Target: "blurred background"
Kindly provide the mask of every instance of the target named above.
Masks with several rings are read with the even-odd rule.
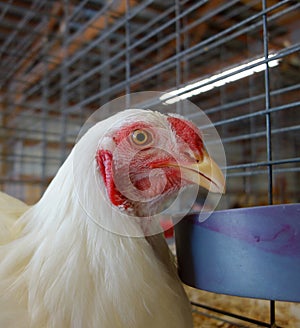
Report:
[[[37,201],[71,150],[82,125],[93,112],[109,101],[128,93],[143,91],[161,91],[167,93],[166,101],[175,104],[181,99],[188,99],[201,108],[213,122],[222,139],[227,159],[227,192],[219,206],[227,208],[299,202],[300,156],[300,2],[290,0],[209,0],[145,0],[141,1],[129,0],[120,1],[96,0],[7,0],[0,3],[0,189],[31,204]],[[197,117],[189,113],[183,113],[197,123]]]

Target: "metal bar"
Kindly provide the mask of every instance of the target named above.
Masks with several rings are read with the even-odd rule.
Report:
[[[175,61],[177,57],[180,57],[189,54],[184,51],[183,51],[179,54],[177,54],[158,64],[153,66],[147,70],[143,71],[143,72],[132,77],[133,81],[134,82],[140,80],[142,80],[148,78],[150,74],[154,74],[156,70],[157,71],[161,72],[164,70],[168,69],[175,64],[174,59]],[[250,27],[248,25],[244,30],[243,32],[248,32]],[[266,11],[269,12],[274,9],[274,6],[272,6]],[[202,49],[200,49],[200,52],[203,52],[205,48],[203,43],[199,43],[203,45]],[[290,52],[294,51],[299,50],[293,46]],[[283,56],[287,55],[284,50],[281,52],[282,56]],[[123,86],[121,83],[118,87],[122,90]],[[98,97],[94,95],[92,99],[91,97],[91,101]],[[93,69],[93,73],[97,73],[97,69]],[[223,43],[227,41],[223,37],[222,42]],[[260,12],[257,17],[261,17],[261,13]],[[218,38],[222,36],[219,34],[217,34]],[[73,61],[74,57],[74,56],[69,60]],[[296,5],[292,7],[294,8],[299,5],[296,4]],[[120,53],[117,57],[120,58],[121,54]],[[235,36],[230,36],[231,39]],[[189,50],[190,48],[188,49],[189,53],[192,50]],[[270,19],[271,20],[273,16],[271,16]],[[76,55],[80,55],[78,52]],[[275,7],[276,9],[279,4]],[[210,40],[208,39],[204,40],[207,42],[206,40]],[[113,58],[116,60],[117,58]],[[196,53],[199,54],[199,52]],[[67,62],[70,63],[70,61]],[[278,57],[274,58],[275,59]]]
[[[23,43],[23,48],[18,47],[19,50],[17,50],[20,55],[19,56],[22,60],[19,61],[16,66],[15,59],[16,58],[11,58],[11,61],[5,63],[4,67],[11,65],[11,68],[9,74],[7,74],[3,84],[8,83],[9,79],[10,80],[23,64],[25,59],[31,58],[32,54],[42,47],[45,46],[45,43],[41,43],[44,41],[39,42],[34,46],[32,46],[32,42],[34,42],[32,39],[32,34],[30,34],[36,32],[35,31],[39,30],[47,24],[48,23],[44,21],[40,21],[42,22],[36,26],[30,33],[27,38],[24,38],[24,42],[19,43],[22,45]],[[57,41],[58,37],[54,38],[50,43],[49,36],[48,34],[47,48],[50,49],[50,47],[53,43]],[[43,62],[47,63],[51,63],[51,61],[48,62],[46,59],[47,57],[47,53],[43,53]],[[44,33],[40,33],[40,38],[44,37],[46,36],[42,34]],[[25,42],[28,41],[27,43]],[[26,54],[25,56],[23,55]]]
[[[40,161],[43,158],[42,155],[34,155],[11,153],[13,154],[8,154],[4,156],[1,153],[0,155],[0,159],[4,162],[5,162],[7,158],[7,161],[11,161],[11,162],[22,159],[23,157],[23,160],[31,160],[32,163],[40,163]],[[48,155],[46,157],[47,161],[59,161],[59,159],[61,158]],[[34,159],[38,159],[39,161],[34,161]]]
[[[95,94],[87,98],[82,102],[77,104],[76,106],[71,107],[67,108],[68,112],[76,111],[80,106],[84,106],[102,96],[106,93],[109,92],[111,93],[116,90],[121,90],[124,86],[125,82],[123,81],[119,83],[114,85],[110,90],[105,90],[99,93],[100,94]],[[138,73],[135,75],[131,76],[131,82],[135,82],[143,80],[150,77],[148,75],[150,71],[152,74],[154,70],[155,71],[160,68],[160,73],[170,67],[166,66],[168,65],[164,66],[160,64],[157,64],[151,68],[147,70],[146,70],[142,73]],[[288,54],[298,51],[300,49],[300,45],[295,46],[297,47],[290,47],[294,49],[291,49],[281,51],[278,55],[272,57],[272,61],[273,60],[284,57]],[[267,62],[263,60],[261,63],[265,63]],[[264,114],[266,113],[259,113],[261,114],[257,114],[257,115]],[[218,121],[217,123],[214,124],[218,124]],[[255,65],[252,66],[255,67]],[[227,121],[230,122],[230,120]],[[247,117],[246,115],[245,118]]]
[[[46,5],[50,5],[54,2],[48,1],[50,2],[45,1],[41,2],[42,1],[34,1],[31,7],[27,8],[23,6],[21,7],[17,5],[10,5],[9,10],[13,12],[22,16],[24,16],[24,12],[26,16],[33,16],[31,15],[37,14],[41,17],[59,17],[56,15],[51,14],[51,12],[47,10],[47,8],[43,11],[39,10],[40,6],[36,8],[35,8],[34,4],[40,4],[41,6]],[[7,2],[5,1],[0,1],[0,8],[2,8],[6,9],[7,7]]]
[[[74,36],[74,35],[72,36],[73,38]],[[97,15],[99,14],[98,12]],[[65,60],[66,62],[66,57]],[[75,35],[75,36],[76,36],[77,35]],[[70,38],[69,37],[69,39],[70,39]],[[73,39],[72,38],[72,40],[73,40]]]
[[[293,158],[277,160],[266,161],[249,163],[243,164],[230,165],[226,166],[226,170],[231,170],[248,168],[252,168],[264,166],[275,165],[280,165],[292,163],[297,164],[295,163],[300,163],[300,157],[297,157]]]
[[[129,49],[130,50],[132,50],[153,36],[156,35],[175,22],[175,24],[178,20],[176,17],[162,25],[158,28],[149,33],[144,37],[131,45]],[[100,70],[103,66],[103,65],[107,65],[109,63],[103,63],[97,67],[94,68],[83,76],[80,77],[80,81],[89,77]],[[111,59],[113,61],[118,59],[122,57],[122,56],[126,54],[126,49],[124,50],[118,53],[118,54]],[[181,56],[181,52],[178,52],[175,56],[175,62],[180,59]],[[69,87],[70,88],[74,87],[75,84],[76,86],[77,81],[73,81]],[[188,13],[191,11],[187,10],[179,16],[183,17]],[[226,5],[224,8],[226,8],[231,4],[237,1],[235,0]],[[173,33],[175,39],[177,38],[176,33]],[[202,5],[203,3],[201,2],[197,5]],[[223,5],[221,9],[223,10]],[[167,37],[170,38],[170,36]],[[184,29],[182,32],[183,33]]]
[[[140,44],[145,41],[152,36],[152,33],[154,35],[158,33],[170,25],[170,22],[176,21],[176,17],[174,19],[161,26],[157,29],[152,32],[147,34],[145,37],[140,40],[139,40],[132,45],[130,46],[130,50],[134,49],[135,48]],[[108,62],[104,63],[99,66],[92,69],[93,70],[84,75],[80,77],[80,81],[78,81],[78,83],[83,79],[85,79],[89,77],[99,71],[103,66],[108,64]],[[89,46],[83,49],[78,53],[74,56],[80,56],[86,53],[87,49],[90,48],[95,41],[91,43],[90,42]],[[120,52],[114,57],[110,60],[112,61],[116,60],[120,58],[124,55],[126,54],[126,49],[121,52]],[[68,66],[74,61],[75,57],[73,56],[68,62],[67,64]],[[68,87],[69,88],[73,88],[77,81],[73,81]],[[189,13],[189,9],[188,9],[180,15],[183,17],[188,13]],[[105,33],[103,33],[98,40],[99,42],[105,37]],[[126,23],[126,19],[123,19],[121,25]],[[113,31],[109,30],[108,32],[109,34]],[[178,56],[176,57],[180,57],[180,53],[176,55]],[[197,5],[202,5],[202,2]],[[230,4],[228,3],[227,3],[226,7]],[[135,10],[136,12],[136,8],[134,8]],[[120,25],[119,23],[118,26]]]
[[[131,34],[132,38],[136,38],[139,34],[141,34],[145,32],[147,33],[151,28],[154,25],[165,18],[166,18],[174,11],[174,7],[172,6],[157,15],[155,15],[153,19],[152,19],[147,23],[143,25],[137,30],[135,31]]]
[[[90,26],[93,21],[98,17],[100,17],[106,13],[109,7],[113,4],[114,0],[107,0],[105,4],[99,11],[95,12],[95,14],[90,20],[85,23],[87,24],[82,25],[80,29],[75,33],[71,36],[70,36],[68,40],[69,42],[70,43],[75,40],[78,36],[80,36],[85,29],[89,26]],[[69,22],[71,19],[70,14],[68,17]],[[67,63],[66,64],[67,66]]]
[[[268,27],[267,14],[264,13],[262,17],[263,23],[263,39],[264,55],[266,62],[266,67],[264,76],[265,84],[265,102],[266,116],[265,114],[266,122],[266,134],[267,152],[267,156],[268,162],[272,162],[272,139],[271,132],[272,128],[271,123],[271,114],[270,110],[271,106],[270,97],[270,75],[268,61],[269,54],[268,37]],[[273,195],[272,191],[273,187],[273,182],[272,165],[268,165],[268,194],[269,204],[272,205],[273,201]],[[262,8],[265,13],[267,9],[266,0],[262,0]]]
[[[205,1],[200,1],[195,4],[184,11],[182,11],[180,15],[179,12],[177,17],[176,12],[176,6],[177,8],[176,1],[178,0],[175,0],[175,5],[169,8],[170,12],[170,13],[175,12],[175,17],[171,19],[168,20],[168,21],[157,28],[156,29],[149,32],[142,38],[135,42],[132,46],[132,48],[135,48],[146,41],[159,33],[168,27],[173,25],[174,24],[176,25],[179,20],[185,16],[193,10],[197,9],[198,7],[202,6]],[[176,36],[177,38],[177,33]]]
[[[191,302],[192,305],[205,309],[210,311],[224,315],[241,320],[242,321],[248,322],[263,327],[270,327],[268,323],[264,322],[254,319],[240,315],[226,311],[212,307],[202,304],[194,302]]]
[[[99,61],[105,62],[109,60],[111,53],[111,47],[112,41],[107,38],[103,40],[103,41],[99,46],[100,48]],[[110,70],[110,66],[108,65],[103,68],[102,73],[100,76],[100,87],[99,85],[100,90],[110,89],[110,81],[111,77]],[[88,93],[87,85],[86,87],[85,83],[80,83],[78,87],[80,92],[83,93],[83,90]],[[109,96],[107,95],[108,96],[102,98],[100,102],[100,105],[109,101]],[[105,26],[105,30],[107,27],[107,18],[105,18]],[[83,68],[82,64],[83,64],[81,60],[80,62],[80,67]],[[81,101],[85,97],[81,97],[79,101]],[[73,80],[71,76],[70,75],[70,80]],[[82,71],[82,74],[84,74],[84,71]]]
[[[163,38],[159,39],[158,40],[158,41],[151,45],[147,46],[144,50],[140,51],[139,51],[132,56],[132,61],[136,61],[142,58],[145,58],[146,55],[154,51],[154,50],[158,50],[162,48],[163,45],[165,45],[171,41],[176,38],[176,32],[172,33],[170,33]]]
[[[103,67],[104,66],[110,64],[115,61],[117,61],[124,56],[127,56],[128,51],[130,51],[137,47],[144,42],[150,38],[156,35],[166,28],[167,27],[171,25],[175,19],[173,19],[164,24],[157,29],[156,29],[149,33],[144,37],[135,42],[127,48],[127,47],[122,51],[120,51],[108,61],[104,63],[102,63],[98,66],[89,71],[76,80],[72,81],[72,83],[67,87],[70,89],[72,88],[82,81],[90,77],[94,74],[100,71]],[[125,64],[121,63],[118,67],[122,67],[126,66],[126,62],[125,60]],[[128,19],[125,19],[125,29],[126,27],[126,22],[130,19],[128,16]],[[119,47],[119,44],[115,47],[115,48]],[[175,32],[173,35],[174,35],[175,38]],[[126,42],[126,37],[125,40]]]
[[[295,45],[294,45],[289,48],[285,48],[284,50],[280,51],[276,54],[271,58],[267,58],[263,59],[260,61],[249,65],[245,68],[238,69],[233,72],[227,74],[213,79],[208,82],[201,84],[201,88],[212,84],[216,82],[221,81],[227,78],[235,75],[241,73],[247,69],[255,68],[257,66],[263,64],[267,64],[272,61],[280,59],[286,56],[290,53],[292,53],[296,52],[300,50],[300,43]],[[197,86],[189,89],[189,92],[194,90],[198,88],[200,86]],[[185,90],[180,93],[178,92],[177,96],[179,96],[185,93]],[[171,99],[174,96],[170,96]]]
[[[40,185],[41,183],[42,182],[38,179],[17,179],[12,177],[6,178],[4,178],[0,177],[0,183],[6,183],[19,184]]]
[[[45,189],[47,185],[47,159],[48,149],[47,151],[48,140],[47,136],[48,130],[48,122],[49,124],[48,117],[49,113],[47,107],[48,106],[43,106],[41,107],[42,111],[41,116],[42,123],[41,121],[42,127],[42,159],[40,165],[41,163],[41,189]],[[44,73],[42,93],[42,101],[43,105],[48,104],[49,94],[49,90],[48,65],[44,66]],[[48,52],[51,45],[50,43],[46,43],[42,48],[41,51],[44,56],[47,52]],[[46,25],[47,21],[45,20],[44,24]],[[42,193],[45,190],[41,190]]]
[[[192,58],[201,54],[202,53],[207,51],[206,47],[210,46],[210,48],[215,48],[220,45],[241,35],[249,32],[253,30],[262,25],[260,20],[256,23],[249,26],[247,24],[259,18],[264,14],[267,14],[281,6],[291,0],[286,0],[276,4],[268,8],[266,12],[262,11],[232,26],[211,37],[206,39],[192,47],[182,52],[182,56],[190,56],[187,58]],[[300,3],[286,9],[285,11],[288,12],[297,8],[300,7]],[[278,17],[278,14],[274,14],[269,17],[269,22]],[[247,26],[239,30],[243,25]],[[234,32],[228,36],[226,35],[232,32]],[[283,14],[283,11],[280,12]],[[237,30],[236,32],[233,31]]]
[[[260,18],[263,14],[263,12],[259,12],[259,13],[251,16],[232,26],[200,42],[194,46],[182,51],[181,56],[188,56],[189,59],[199,55],[202,53],[207,51],[207,47],[210,43],[210,48],[214,48],[243,34],[247,32],[251,31],[261,25],[260,21],[257,23],[253,23],[253,25],[248,26],[247,24],[254,20]],[[270,12],[278,7],[282,5],[282,2],[269,8],[266,12]],[[234,33],[227,36],[226,35],[236,30],[238,31]],[[240,30],[239,28],[246,24],[246,27]],[[205,16],[199,19],[204,21]],[[187,29],[191,25],[188,25]],[[289,0],[284,1],[288,2]],[[182,31],[185,32],[185,30]]]
[[[30,47],[32,44],[32,35],[28,33],[27,37],[24,37],[18,41],[17,45],[14,47],[14,51],[16,51],[16,53],[20,54],[20,58],[22,58],[22,55],[27,54],[27,58],[30,58],[31,54],[35,49],[31,49]],[[9,80],[10,76],[12,76],[22,63],[22,61],[19,62],[18,65],[14,65],[17,67],[15,67],[11,64],[16,64],[15,62],[15,58],[13,58],[9,57],[5,62],[4,60],[1,66],[6,67],[11,65],[13,68],[10,73],[10,74],[7,75],[6,80],[5,82]],[[40,30],[44,25],[46,23],[42,20],[32,31]],[[29,54],[26,52],[29,51]]]
[[[7,28],[7,29],[11,29],[17,32],[29,33],[33,36],[41,36],[44,35],[40,32],[36,31],[31,28],[27,26],[20,27],[16,26],[14,22],[9,22],[9,20],[10,19],[6,18],[0,22],[1,26]],[[7,37],[7,34],[5,34],[2,32],[1,31],[0,35],[4,37]],[[51,39],[55,37],[55,34],[51,34],[50,32],[49,36],[51,36]],[[19,41],[18,40],[22,37],[18,38],[17,35],[15,40]]]
[[[126,17],[125,26],[125,49],[126,53],[125,62],[125,79],[126,83],[125,85],[126,103],[127,101],[126,107],[129,107],[130,103],[130,92],[131,86],[130,82],[131,70],[131,57],[130,46],[131,42],[130,29],[130,12],[131,10],[129,0],[126,0],[126,6],[125,19]]]
[[[276,325],[276,311],[275,300],[270,300],[270,327],[274,328],[279,326]]]
[[[171,59],[168,59],[156,65],[155,65],[147,70],[143,71],[143,73],[136,74],[136,75],[132,77],[134,81],[140,81],[149,77],[150,74],[155,74],[155,71],[159,71],[160,73],[166,70],[175,65],[175,61],[170,63]],[[300,50],[300,43],[295,45],[278,52],[270,61],[282,58],[292,53],[296,52]],[[220,80],[224,78],[219,78],[212,81],[215,82]],[[257,65],[249,65],[249,68],[255,67]],[[229,74],[225,76],[228,77],[233,75],[235,74]],[[261,63],[265,63],[268,61],[262,60]],[[171,58],[177,58],[177,56],[176,55]],[[240,70],[235,73],[236,74],[237,72],[241,72],[244,70]],[[207,84],[203,84],[203,86],[210,84],[208,82]]]
[[[225,1],[227,2],[219,6],[215,9],[210,11],[204,15],[200,15],[202,16],[198,19],[187,25],[182,29],[182,33],[185,33],[192,29],[196,26],[201,24],[210,19],[215,15],[233,6],[240,1],[238,0],[233,0],[229,1]]]
[[[70,66],[71,65],[77,60],[81,57],[85,55],[92,49],[98,45],[102,40],[108,37],[122,26],[124,26],[126,19],[124,16],[123,18],[119,19],[116,23],[112,25],[113,26],[105,31],[103,31],[99,37],[92,41],[85,47],[79,51],[78,51],[70,58],[68,58],[66,65]],[[153,2],[153,0],[147,0],[142,3],[142,4],[138,6],[138,8],[135,7],[131,12],[130,17],[132,17],[138,13],[137,9],[139,9],[139,11],[141,11],[149,4]]]
[[[263,99],[265,95],[264,93],[258,95],[245,98],[237,101],[233,101],[213,107],[206,110],[205,113],[209,115],[210,114],[216,113],[219,111],[224,111],[232,108],[235,107],[247,104]],[[297,90],[298,89],[300,89],[300,84],[297,84],[281,88],[276,90],[270,91],[270,95],[273,96],[284,94],[284,93]],[[190,115],[189,117],[191,118],[194,116]]]
[[[181,41],[180,36],[181,32],[180,19],[180,7],[179,0],[175,0],[175,17],[176,21],[175,21],[176,41],[176,55],[178,55],[180,53],[181,49]],[[180,61],[177,57],[176,62],[176,67],[175,65],[176,72],[175,76],[176,74],[175,80],[176,78],[175,84],[177,88],[178,88],[181,83],[182,83],[181,78],[182,80],[181,71]],[[178,107],[176,111],[177,113],[178,111]]]
[[[71,13],[70,13],[69,17],[69,21],[73,20],[71,19],[76,19],[76,15],[80,14],[83,10],[85,5],[87,4],[89,0],[81,0],[76,6],[74,11]]]
[[[296,101],[296,102],[283,105],[276,107],[271,108],[266,110],[262,110],[252,113],[242,115],[220,121],[214,122],[215,127],[216,126],[219,126],[225,124],[227,124],[240,121],[246,119],[256,116],[259,116],[264,115],[268,113],[271,113],[287,109],[291,109],[297,106],[300,106],[300,101]],[[205,126],[201,128],[204,129],[207,127]]]
[[[168,22],[162,25],[157,29],[153,30],[153,32],[147,33],[147,35],[141,39],[135,42],[130,46],[130,50],[137,47],[142,43],[154,36],[167,27],[171,25],[178,19],[175,17],[174,19],[168,20]],[[146,8],[147,6],[153,2],[153,0],[149,1],[146,1],[142,4],[133,8],[128,18],[122,19],[118,22],[117,27],[118,28],[121,26],[126,24],[126,19],[132,19],[136,15]],[[182,13],[179,18],[183,17],[188,14],[191,10],[201,6],[207,1],[200,1],[193,6]],[[92,48],[92,46],[95,46],[94,41],[101,42],[106,35],[102,35],[91,43],[88,48],[83,49],[84,54]],[[168,15],[164,14],[155,17],[149,24],[151,23],[151,25],[145,25],[149,27],[154,23],[152,22],[157,22],[159,16],[160,20],[161,19]],[[140,29],[131,35],[132,38],[135,37],[143,31],[148,29],[144,28]],[[167,13],[174,11],[174,7],[167,9]],[[71,64],[75,60],[73,56],[68,63]],[[116,28],[108,30],[109,34],[113,32]]]
[[[12,5],[13,0],[9,0],[9,2],[8,0],[3,8],[2,4],[1,3],[2,9],[2,11],[0,17],[0,22],[1,22],[8,11],[9,9]]]
[[[226,137],[222,138],[222,143],[224,144],[228,143],[233,142],[244,140],[254,139],[256,138],[263,137],[266,135],[265,131],[260,131],[262,132],[254,132],[240,135],[231,137]],[[300,131],[300,125],[294,125],[296,126],[283,127],[285,128],[272,129],[271,132],[272,135],[289,132],[294,131]]]
[[[6,40],[2,46],[0,50],[0,59],[1,57],[1,53],[3,53],[14,39],[16,36],[18,32],[18,31],[16,28]],[[22,20],[17,24],[17,26],[20,30],[25,24],[27,24],[33,16],[34,12],[33,14],[32,12],[27,15],[23,16]],[[41,4],[41,2],[37,0],[34,0],[32,4],[32,8],[39,4],[38,8]]]
[[[206,108],[205,113],[209,115],[221,111],[229,110],[231,108],[240,106],[260,100],[264,98],[265,93],[254,96],[245,98],[237,101],[233,101],[207,109]],[[297,84],[271,91],[270,94],[272,96],[282,95],[282,94],[300,89],[300,84]],[[40,110],[41,106],[45,106],[45,104],[38,104],[31,102],[27,102],[22,103],[22,107],[39,110]],[[60,113],[57,109],[57,104],[47,104],[46,106],[49,112],[54,113]],[[21,117],[25,117],[32,114],[28,114],[25,112],[20,112],[19,115]],[[186,116],[190,119],[196,118],[197,114],[190,114]],[[14,105],[18,105],[14,102],[10,101],[5,101],[5,104]],[[0,103],[4,103],[3,99],[0,96]],[[51,118],[49,119],[55,120],[55,118]],[[50,95],[54,95],[51,93],[50,91]]]
[[[32,133],[40,135],[41,133],[42,135],[42,130],[34,129],[30,129],[14,127],[0,126],[0,128],[3,132],[4,130],[9,131],[20,132],[24,132],[28,135],[27,136]],[[55,133],[55,132],[48,131],[48,136],[58,136],[59,138],[60,134],[59,133]]]
[[[63,110],[68,104],[68,91],[65,86],[68,84],[68,68],[66,64],[66,57],[64,57],[61,66],[60,64],[61,75],[60,82],[62,90],[61,95],[59,101],[62,114],[61,117],[61,138],[60,142],[61,164],[64,162],[67,154],[66,149],[66,144],[67,122],[67,113]],[[63,36],[63,43],[62,47],[66,53],[68,52],[69,38],[69,0],[64,0],[64,18],[66,27]]]
[[[153,74],[155,74],[157,70],[161,72],[170,68],[167,64],[164,67],[165,62],[170,60],[166,60],[158,64],[153,66],[147,70],[144,71],[144,73],[137,74],[133,76],[132,75],[133,82],[138,82],[139,80],[143,80],[149,77],[148,75]],[[278,52],[277,56],[272,57],[272,60],[274,60],[282,58],[288,55],[298,51],[300,50],[300,44],[297,44]],[[121,54],[117,54],[117,56],[112,58],[115,60],[121,56]],[[95,68],[93,68],[93,75],[94,73],[95,75],[98,70]],[[123,87],[122,82],[118,85],[121,90]],[[72,82],[68,85],[70,86],[68,87],[73,86]],[[171,66],[175,65],[175,61],[174,64],[172,61]],[[106,64],[101,64],[101,68],[102,67]],[[216,79],[213,81],[217,81],[220,79]],[[266,61],[262,61],[263,64]],[[254,68],[257,65],[253,65]],[[228,76],[232,76],[229,73]],[[80,82],[82,82],[82,79],[80,79]],[[95,95],[91,96],[95,97]],[[94,98],[92,98],[92,102],[93,100]],[[36,84],[35,89],[37,86]]]
[[[245,326],[232,321],[227,320],[224,318],[218,317],[220,316],[213,315],[207,312],[202,312],[197,309],[199,308],[193,308],[192,311],[194,313],[196,313],[202,316],[209,318],[226,323],[230,325],[229,327],[231,328],[235,327],[242,328],[246,328]]]
[[[121,91],[125,84],[125,82],[121,82],[117,84],[116,84],[109,89],[110,90],[105,90],[99,93],[88,97],[81,102],[77,104],[65,109],[69,113],[76,112],[81,106],[85,106],[99,98],[104,95],[108,93],[112,93],[111,94],[115,91]],[[249,117],[263,115],[266,113],[264,109],[263,111],[259,111],[255,113],[247,114],[233,118],[224,120],[218,122],[214,122],[215,127],[216,126],[224,124],[232,123],[238,121],[249,118]],[[269,110],[269,112],[273,112],[292,108],[300,105],[300,101],[292,103],[285,105],[275,107]],[[130,81],[134,80],[132,77]],[[205,128],[205,125],[204,127],[201,128]]]
[[[261,175],[266,175],[267,171],[267,169],[265,170],[246,171],[238,172],[227,172],[226,176],[227,178],[242,177],[252,176]],[[292,173],[296,172],[300,172],[300,168],[296,168],[295,167],[291,168],[286,168],[282,169],[278,168],[279,169],[274,168],[273,171],[274,174],[283,173],[287,173],[292,172]],[[234,192],[233,190],[232,192]]]

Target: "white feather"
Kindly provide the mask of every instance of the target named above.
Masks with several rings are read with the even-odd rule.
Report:
[[[130,218],[120,211],[112,208],[108,202],[94,158],[99,142],[108,126],[135,118],[137,114],[145,120],[145,113],[152,122],[161,122],[159,113],[155,113],[136,110],[129,110],[99,123],[88,131],[76,145],[39,202],[28,210],[10,227],[12,236],[9,244],[2,235],[3,229],[0,233],[0,276],[0,327],[35,328],[64,328],[68,327],[77,328],[141,328],[185,328],[192,327],[191,309],[187,298],[177,275],[172,256],[162,234],[144,238],[127,236],[140,236],[144,231],[136,218]]]

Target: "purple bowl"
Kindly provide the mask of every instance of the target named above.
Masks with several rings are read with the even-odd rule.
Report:
[[[218,293],[255,298],[300,302],[300,204],[289,204],[225,210],[213,212],[207,220],[201,223],[201,214],[189,214],[175,226],[176,249],[178,258],[179,274],[184,283],[196,288]]]

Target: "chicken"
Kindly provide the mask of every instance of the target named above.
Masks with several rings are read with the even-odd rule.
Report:
[[[163,206],[176,192],[190,184],[197,184],[214,192],[223,192],[225,182],[221,171],[204,149],[200,132],[192,123],[177,115],[166,115],[148,110],[128,109],[96,124],[79,140],[38,203],[31,207],[1,193],[0,250],[0,327],[33,328],[51,327],[60,328],[72,327],[123,328],[187,328],[193,326],[190,304],[178,277],[174,259],[164,238],[159,220]]]

